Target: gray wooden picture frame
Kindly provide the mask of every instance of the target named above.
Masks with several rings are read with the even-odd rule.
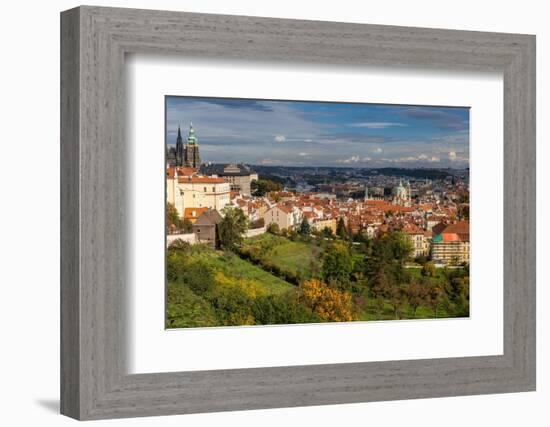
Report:
[[[61,413],[80,420],[222,411],[526,391],[535,390],[535,36],[508,34],[233,16],[81,6],[61,13]],[[126,53],[176,54],[191,57],[264,60],[322,64],[407,66],[454,70],[485,70],[503,72],[504,83],[504,355],[434,359],[128,375],[125,369],[126,344],[125,301],[127,230],[124,223],[126,186],[124,62]]]

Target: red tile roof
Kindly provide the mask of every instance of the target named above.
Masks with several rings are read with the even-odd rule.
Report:
[[[177,171],[179,177],[193,175],[197,173],[197,169],[185,167],[177,167]],[[170,166],[172,167],[167,168],[167,177],[170,178],[174,178],[174,173],[176,169],[176,167]]]
[[[192,176],[188,176],[180,178],[178,178],[178,182],[180,183],[184,183],[188,182],[200,184],[219,184],[228,182],[224,179],[204,176],[198,176],[194,175]]]
[[[199,207],[197,208],[185,208],[184,211],[184,218],[187,219],[194,219],[200,217],[203,213],[207,211],[209,209],[206,207]]]

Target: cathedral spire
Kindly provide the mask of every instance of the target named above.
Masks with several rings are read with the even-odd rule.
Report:
[[[179,123],[178,126],[178,135],[176,141],[175,155],[176,159],[176,166],[182,166],[184,161],[184,148],[183,139],[181,135],[181,131]]]
[[[189,131],[186,145],[184,151],[184,166],[198,169],[201,165],[201,161],[199,153],[198,139],[195,133],[192,122],[190,124]]]
[[[196,137],[192,122],[191,124],[190,122],[190,126],[187,141],[188,145],[198,145],[198,138]]]

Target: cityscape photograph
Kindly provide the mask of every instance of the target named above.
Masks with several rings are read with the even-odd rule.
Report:
[[[468,107],[428,106],[174,96],[165,96],[166,203],[166,328],[186,328],[452,318],[469,317],[470,226],[469,221],[469,158],[470,112]]]

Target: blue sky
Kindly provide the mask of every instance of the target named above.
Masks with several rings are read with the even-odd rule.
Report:
[[[339,103],[184,97],[166,97],[166,134],[168,144],[175,145],[178,125],[182,127],[182,136],[186,138],[190,122],[198,135],[202,161],[225,163],[234,161],[252,164],[299,166],[395,167],[447,167],[462,168],[468,166],[469,152],[469,109],[461,107],[435,107],[395,105]]]

